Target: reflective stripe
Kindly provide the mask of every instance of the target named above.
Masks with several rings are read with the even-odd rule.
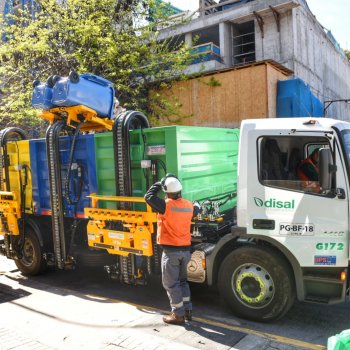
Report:
[[[175,207],[171,207],[171,209],[169,210],[176,212],[191,212],[194,210],[191,208],[185,208]]]
[[[190,301],[190,297],[183,297],[183,302],[189,302]]]
[[[183,302],[181,302],[177,304],[171,304],[171,307],[176,308],[184,307],[183,306]]]

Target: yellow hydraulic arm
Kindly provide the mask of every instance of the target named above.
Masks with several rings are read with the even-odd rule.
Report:
[[[102,118],[97,115],[96,111],[90,108],[83,105],[77,105],[79,106],[63,107],[56,107],[51,109],[47,111],[42,111],[38,116],[43,119],[48,120],[52,124],[57,120],[66,120],[67,125],[75,128],[79,123],[84,122],[80,128],[81,131],[89,131],[112,130],[113,125],[114,121],[107,118]]]
[[[96,248],[106,249],[109,253],[123,256],[127,256],[131,253],[144,256],[153,256],[152,234],[154,234],[154,225],[157,221],[156,213],[152,212],[151,207],[145,203],[144,198],[138,197],[106,196],[100,196],[92,193],[89,197],[92,199],[92,208],[85,208],[85,217],[89,219],[87,227],[88,242],[89,246]],[[146,207],[145,211],[111,209],[98,208],[98,201],[144,203]]]

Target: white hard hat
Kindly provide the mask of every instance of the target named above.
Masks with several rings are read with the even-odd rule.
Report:
[[[167,177],[165,181],[163,187],[164,192],[169,193],[177,193],[181,191],[182,190],[182,186],[180,182],[177,178],[173,177]]]

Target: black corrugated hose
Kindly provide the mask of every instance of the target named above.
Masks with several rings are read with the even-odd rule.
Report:
[[[79,134],[81,124],[78,124],[78,125],[75,130],[74,137],[73,135],[72,143],[69,156],[68,167],[65,180],[65,200],[66,198],[68,204],[72,205],[76,205],[79,201],[81,197],[82,193],[83,181],[83,167],[79,164],[77,169],[78,171],[78,187],[75,192],[75,198],[73,199],[71,198],[70,193],[70,182],[73,159],[75,148],[76,139]]]

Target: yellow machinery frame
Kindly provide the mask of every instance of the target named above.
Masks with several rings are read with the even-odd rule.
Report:
[[[64,107],[56,107],[38,114],[40,118],[47,120],[52,124],[57,120],[61,120],[65,119],[67,121],[67,125],[75,128],[79,123],[83,122],[80,128],[81,131],[91,131],[112,130],[113,125],[114,121],[107,118],[102,118],[97,115],[96,111],[90,108],[83,105],[76,105],[78,106]]]
[[[85,208],[84,213],[89,220],[87,227],[88,243],[89,247],[105,249],[110,253],[123,256],[127,256],[131,253],[144,256],[153,256],[152,234],[154,234],[154,225],[157,221],[157,216],[143,198],[139,197],[107,196],[100,196],[95,194],[91,194],[92,208]],[[107,209],[98,208],[98,201],[128,202],[135,203],[144,203],[146,206],[146,211]],[[113,221],[121,223],[125,231],[121,231],[106,229],[106,222]]]
[[[0,234],[11,234],[16,236],[20,234],[19,230],[18,221],[21,217],[20,203],[16,192],[12,192],[0,191]]]
[[[9,142],[7,145],[7,152],[9,159],[9,177],[11,186],[11,190],[6,188],[6,182],[4,183],[6,192],[10,190],[16,193],[21,193],[21,189],[20,185],[23,178],[23,171],[25,171],[25,166],[27,167],[27,171],[28,181],[25,192],[25,200],[24,207],[26,213],[33,213],[32,202],[32,175],[30,170],[30,149],[29,140],[19,140],[21,141]],[[18,201],[21,208],[21,198],[19,195]]]

